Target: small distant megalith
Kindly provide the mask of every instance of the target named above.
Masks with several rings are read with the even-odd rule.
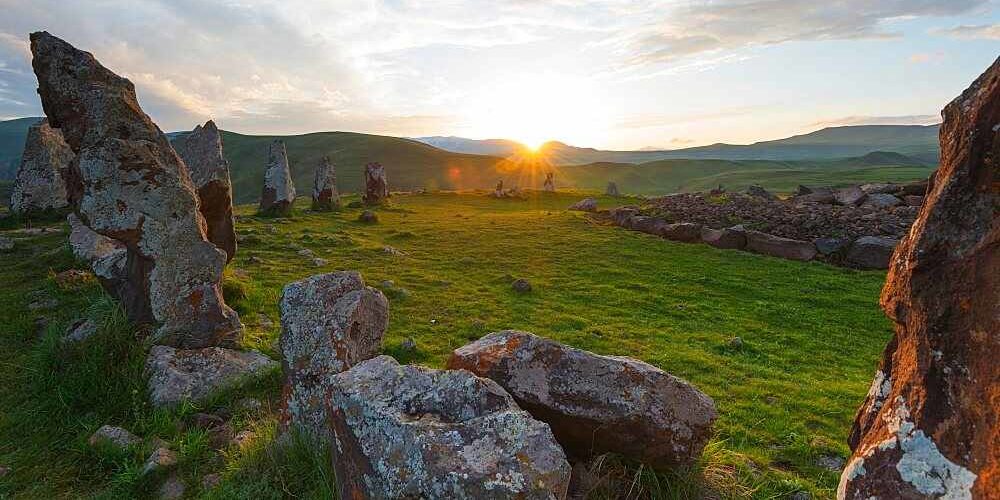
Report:
[[[545,179],[543,184],[543,188],[544,192],[555,192],[554,177],[554,172],[548,172]]]
[[[363,197],[363,202],[368,205],[376,205],[384,203],[390,195],[389,190],[388,183],[384,166],[377,162],[367,163],[364,171],[365,191]]]
[[[594,212],[597,210],[597,200],[593,198],[586,198],[581,200],[569,207],[569,210],[575,211]]]
[[[493,197],[498,198],[503,198],[506,194],[504,190],[504,185],[503,180],[499,180],[496,185],[493,193]]]
[[[837,498],[851,500],[874,498],[940,499],[989,499],[1000,493],[1000,412],[1000,363],[996,362],[1000,338],[1000,192],[997,188],[997,163],[1000,147],[1000,58],[968,88],[944,108],[940,131],[941,161],[913,227],[900,243],[893,256],[880,300],[883,310],[895,324],[895,334],[885,350],[870,389],[857,414],[849,439],[853,453],[841,476]]]
[[[571,456],[582,458],[609,452],[618,453],[656,467],[690,465],[698,458],[711,435],[717,414],[713,400],[690,384],[651,365],[631,358],[603,356],[577,349],[525,332],[509,330],[490,334],[454,351],[447,364],[448,369],[463,369],[495,381],[510,393],[520,406],[539,419],[548,423],[559,442]]]
[[[65,141],[60,131],[50,126],[46,119],[39,123],[31,126],[28,130],[20,166],[18,170],[10,197],[9,206],[12,213],[24,213],[28,214],[52,210],[60,210],[69,206],[67,188],[65,179],[69,171],[70,163],[74,157],[73,151]]]
[[[314,179],[314,184],[312,196],[312,206],[313,210],[324,211],[334,210],[340,207],[339,195],[337,190],[336,183],[335,167],[330,160],[329,156],[323,156],[320,160],[315,172]]]
[[[77,156],[71,164],[71,175],[80,194],[76,208],[81,221],[93,231],[122,242],[126,246],[128,278],[137,303],[142,303],[160,325],[153,342],[187,348],[234,344],[242,328],[237,314],[224,303],[220,284],[227,255],[207,240],[197,195],[186,168],[163,133],[139,107],[133,84],[102,66],[94,57],[45,32],[31,33],[32,64],[39,83],[38,93],[51,126],[58,128]],[[133,320],[147,321],[147,317],[129,317]]]
[[[259,206],[259,212],[267,214],[281,216],[288,215],[291,211],[296,195],[294,184],[291,177],[285,144],[280,140],[275,140],[268,146],[268,160],[261,199]]]
[[[285,379],[283,423],[285,427],[293,426],[317,436],[326,436],[329,431],[324,398],[334,375],[378,354],[388,323],[388,301],[381,292],[365,284],[360,274],[354,271],[345,271],[314,276],[285,285],[279,304],[281,316],[280,350],[284,364]]]
[[[228,162],[223,155],[223,147],[220,133],[214,122],[210,120],[203,126],[199,125],[191,132],[180,137],[173,142],[173,147],[184,162],[188,169],[200,200],[200,211],[206,222],[208,239],[217,247],[227,253],[227,264],[234,258],[237,246],[232,204],[232,189]]]
[[[606,195],[609,196],[616,197],[620,196],[618,188],[616,182],[608,182],[606,190]]]
[[[327,404],[334,436],[332,452],[340,498],[517,499],[565,499],[572,469],[549,427],[522,410],[497,383],[461,370],[436,370],[410,365],[400,365],[390,356],[378,356],[332,377]]]
[[[760,198],[767,200],[772,200],[772,201],[777,199],[774,195],[759,185],[750,185],[747,190],[747,194],[753,197]]]

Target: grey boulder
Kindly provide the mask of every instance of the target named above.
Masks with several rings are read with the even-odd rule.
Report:
[[[595,212],[597,209],[597,200],[593,198],[586,198],[581,200],[570,207],[569,210],[578,211],[591,212]]]
[[[846,255],[846,261],[852,266],[864,269],[887,269],[894,250],[899,241],[898,239],[870,236],[866,236],[857,239],[850,246]]]
[[[156,345],[151,348],[145,366],[149,379],[148,385],[150,400],[153,406],[160,408],[174,407],[185,401],[198,402],[203,401],[220,391],[231,389],[278,368],[278,363],[256,351],[240,351],[218,347],[212,347],[197,349],[178,349],[173,347]]]
[[[761,232],[752,231],[746,231],[747,243],[746,249],[753,252],[792,260],[805,261],[813,260],[817,252],[815,245],[811,242],[784,238]]]

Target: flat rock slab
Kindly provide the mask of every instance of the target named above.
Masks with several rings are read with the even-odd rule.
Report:
[[[146,361],[146,371],[150,377],[148,384],[151,402],[155,407],[166,408],[173,407],[184,401],[198,402],[204,400],[219,391],[235,388],[251,379],[261,376],[277,368],[277,362],[258,352],[252,351],[241,351],[217,347],[197,349],[179,349],[167,346],[153,346]]]
[[[745,248],[747,243],[747,239],[744,231],[740,229],[729,228],[721,229],[714,229],[707,227],[702,227],[700,236],[702,242],[714,247],[724,249],[736,249],[741,250]]]
[[[893,252],[899,241],[892,238],[888,238],[869,236],[856,239],[847,250],[846,261],[851,265],[863,269],[888,269]]]
[[[583,458],[607,452],[618,453],[657,467],[689,465],[698,458],[711,435],[717,414],[713,400],[690,384],[651,365],[631,358],[603,356],[570,347],[526,332],[508,330],[490,334],[454,351],[447,365],[449,369],[464,369],[495,381],[512,395],[519,405],[537,418],[548,423],[568,454]]]
[[[578,211],[591,212],[595,212],[597,209],[597,200],[593,198],[586,198],[576,203],[569,207],[569,210]]]
[[[285,376],[283,424],[293,425],[317,435],[325,435],[330,431],[324,404],[325,395],[333,376],[379,353],[388,323],[388,302],[382,292],[365,285],[360,273],[348,271],[313,276],[285,286],[279,304],[281,315],[280,349],[282,354]]]
[[[674,241],[691,243],[700,241],[701,235],[702,225],[694,223],[674,223],[672,224],[666,224],[660,227],[660,234],[663,238]]]
[[[336,376],[329,392],[329,406],[334,434],[333,459],[341,498],[508,499],[565,499],[570,479],[570,465],[548,426],[519,408],[509,394],[493,381],[477,377],[466,371],[447,371],[400,365],[390,356],[378,356]]]
[[[746,250],[761,254],[793,260],[804,261],[812,260],[816,256],[817,252],[815,245],[811,242],[784,238],[757,231],[746,231],[747,243]]]

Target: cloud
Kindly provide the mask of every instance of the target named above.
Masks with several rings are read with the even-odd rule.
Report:
[[[904,115],[900,116],[850,116],[810,123],[809,127],[818,128],[840,126],[875,125],[933,125],[941,122],[941,117],[937,115]]]
[[[915,64],[919,64],[942,61],[945,57],[945,53],[941,51],[930,53],[916,53],[911,55],[908,59],[909,62]]]
[[[1000,24],[993,24],[991,25],[960,25],[952,28],[932,30],[932,33],[960,39],[977,39],[1000,40]]]

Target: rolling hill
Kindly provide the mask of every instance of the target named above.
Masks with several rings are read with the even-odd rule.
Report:
[[[38,117],[28,117],[4,121],[0,121],[0,180],[10,180],[14,178],[20,162],[21,154],[23,150],[28,128],[42,119]]]

